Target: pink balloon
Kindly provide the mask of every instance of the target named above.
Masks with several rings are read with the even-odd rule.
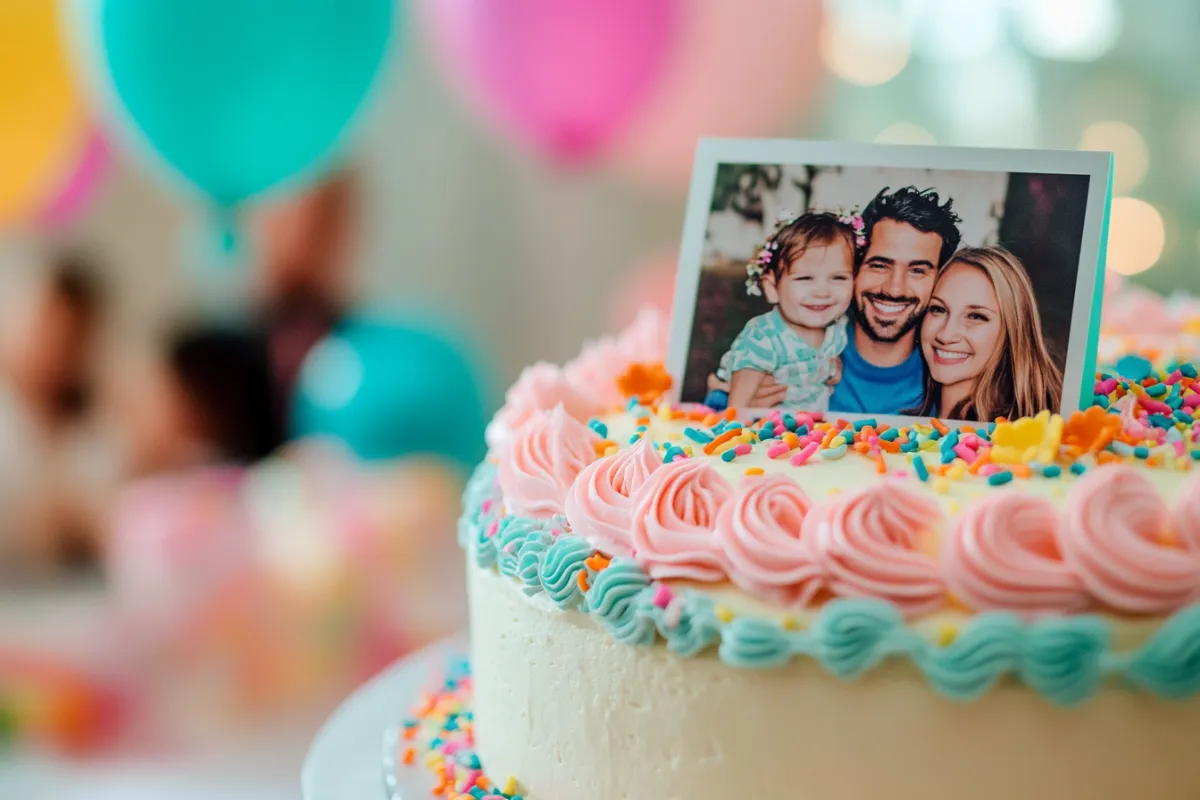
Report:
[[[678,257],[675,252],[649,259],[633,267],[618,286],[609,315],[611,330],[615,332],[624,330],[633,323],[642,308],[651,307],[661,312],[666,318],[670,318],[673,306]]]
[[[38,214],[36,221],[40,227],[55,227],[66,223],[76,216],[86,204],[107,167],[110,154],[106,142],[98,131],[93,130],[88,134],[77,161],[64,182]]]
[[[702,136],[761,137],[789,133],[812,106],[824,78],[817,45],[824,7],[821,0],[711,0],[690,3],[681,22],[680,40],[655,91],[611,148],[611,162],[621,171],[640,180],[672,187],[686,186],[690,176],[696,142]]]
[[[681,0],[424,0],[423,13],[442,61],[476,106],[506,132],[563,161],[585,160],[606,148],[659,80],[676,32]]]

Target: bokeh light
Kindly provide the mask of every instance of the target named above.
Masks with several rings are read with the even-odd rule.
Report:
[[[326,408],[335,409],[346,405],[355,395],[361,386],[364,376],[364,364],[356,351],[348,342],[336,337],[330,337],[318,344],[311,352],[305,365],[302,380],[314,402]]]
[[[866,86],[882,84],[896,77],[907,65],[910,53],[910,40],[907,21],[899,4],[880,0],[842,0],[831,4],[820,36],[820,51],[823,62],[834,75],[850,83]]]
[[[1134,197],[1115,197],[1112,203],[1107,254],[1107,266],[1115,271],[1125,275],[1131,275],[1145,271],[1154,265],[1162,254],[1165,243],[1165,227],[1162,215],[1150,204]]]
[[[986,57],[997,49],[1003,34],[998,0],[911,0],[907,5],[912,18],[913,50],[924,59],[940,63],[957,63]]]
[[[938,107],[952,136],[946,143],[977,146],[1014,147],[1032,147],[1039,143],[1039,115],[1037,107],[1036,80],[1028,58],[1009,50],[998,52],[987,58],[937,70],[931,75],[928,95]]]
[[[1113,187],[1116,194],[1125,194],[1135,188],[1144,178],[1149,166],[1149,155],[1146,143],[1142,135],[1132,126],[1122,121],[1103,121],[1090,124],[1083,132],[1079,146],[1083,150],[1110,151],[1114,154]]]
[[[930,145],[936,144],[936,139],[933,134],[924,128],[912,123],[901,121],[887,126],[876,135],[874,139],[875,143]]]
[[[1189,105],[1177,111],[1174,127],[1172,132],[1174,140],[1177,144],[1182,167],[1192,170],[1200,170],[1200,106]]]
[[[1023,42],[1032,53],[1043,58],[1070,61],[1092,61],[1106,54],[1116,42],[1121,26],[1120,12],[1114,0],[1019,0],[1016,4],[1018,27]]]

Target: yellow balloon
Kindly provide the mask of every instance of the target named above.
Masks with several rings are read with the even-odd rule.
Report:
[[[0,0],[0,222],[27,216],[39,202],[45,199],[70,167],[70,159],[87,131],[82,100],[73,80],[62,33],[62,13],[58,0]]]

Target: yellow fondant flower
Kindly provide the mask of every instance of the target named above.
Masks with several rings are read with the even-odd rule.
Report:
[[[998,424],[991,437],[992,445],[989,459],[994,463],[1020,464],[1035,461],[1050,464],[1056,459],[1063,432],[1064,421],[1061,416],[1053,415],[1047,410],[1034,417],[1027,417]]]

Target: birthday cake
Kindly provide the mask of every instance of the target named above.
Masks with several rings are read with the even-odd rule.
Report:
[[[666,401],[665,322],[650,313],[620,337],[595,342],[563,369],[541,363],[524,371],[489,430],[490,455],[469,484],[459,535],[470,556],[471,714],[449,720],[468,734],[471,764],[433,754],[445,793],[549,800],[712,798],[740,795],[822,798],[1193,798],[1200,795],[1200,765],[1191,754],[1191,735],[1200,723],[1200,482],[1192,476],[1200,384],[1190,363],[1170,364],[1133,379],[1101,370],[1095,384],[1096,405],[1065,418],[1053,414],[955,428],[934,419],[896,427],[824,414],[774,412],[754,421]]]

